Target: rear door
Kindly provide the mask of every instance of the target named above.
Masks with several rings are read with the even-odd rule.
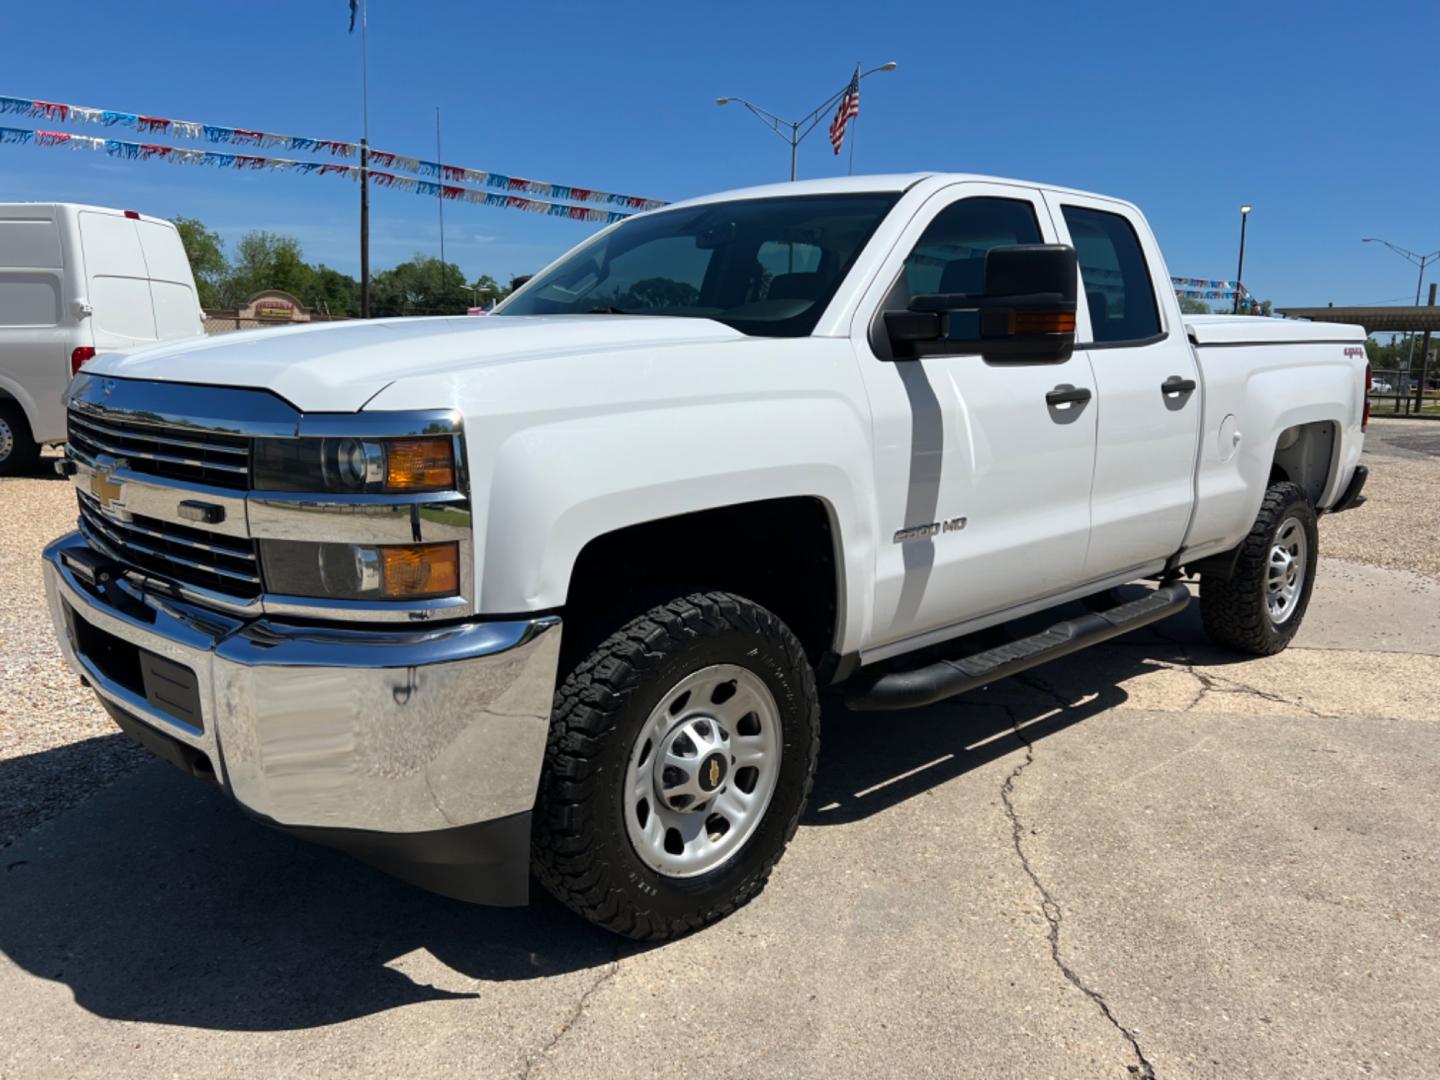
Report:
[[[1091,539],[1083,573],[1088,581],[1139,567],[1173,555],[1182,545],[1194,503],[1194,480],[1202,407],[1197,361],[1178,317],[1163,260],[1144,220],[1132,206],[1103,198],[1051,192],[1045,194],[1062,240],[1076,248],[1083,298],[1077,317],[1077,347],[1087,352],[1098,392],[1098,429],[1091,503]]]
[[[135,223],[122,215],[86,210],[78,214],[89,298],[93,311],[91,318],[97,349],[124,348],[158,340],[148,271]]]
[[[149,280],[157,340],[163,341],[200,335],[203,331],[193,277],[178,232],[171,223],[141,219],[133,222],[140,243]]]
[[[952,354],[893,362],[875,328],[880,311],[905,308],[911,294],[983,291],[985,252],[998,245],[1055,241],[1056,235],[1038,190],[1016,185],[969,181],[947,187],[927,201],[907,227],[864,298],[852,335],[872,409],[879,540],[871,656],[879,659],[896,642],[933,633],[938,639],[952,625],[1063,591],[1081,582],[1089,532],[1089,494],[1096,433],[1094,401],[1051,406],[1046,396],[1058,387],[1094,390],[1088,356],[1079,350],[1066,363],[990,363],[975,352],[978,316],[951,316]]]

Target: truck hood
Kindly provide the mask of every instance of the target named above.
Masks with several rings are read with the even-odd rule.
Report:
[[[407,377],[470,370],[485,365],[649,347],[670,347],[743,339],[744,335],[720,323],[705,319],[652,316],[597,315],[410,318],[341,322],[239,332],[173,342],[150,348],[103,354],[85,366],[86,373],[127,378],[268,389],[305,412],[355,412],[389,384]]]

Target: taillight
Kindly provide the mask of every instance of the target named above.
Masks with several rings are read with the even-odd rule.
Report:
[[[132,209],[123,211],[125,218],[133,220],[141,220],[141,215]]]
[[[1372,371],[1371,366],[1368,362],[1365,371],[1363,391],[1364,395],[1364,404],[1362,416],[1362,434],[1368,430],[1368,423],[1370,418],[1371,406],[1370,394],[1372,385]]]
[[[88,346],[82,346],[74,349],[71,355],[71,362],[72,376],[78,373],[82,366],[96,355],[96,348]]]

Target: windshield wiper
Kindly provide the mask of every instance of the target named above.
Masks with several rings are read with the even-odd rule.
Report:
[[[631,313],[614,306],[602,306],[596,307],[589,310],[588,314],[613,314],[622,315]]]

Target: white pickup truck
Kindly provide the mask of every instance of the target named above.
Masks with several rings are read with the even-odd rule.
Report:
[[[1359,504],[1368,371],[1359,327],[1181,314],[1159,250],[1139,210],[1115,198],[968,175],[900,175],[797,183],[694,199],[612,225],[547,267],[488,318],[387,320],[243,333],[94,359],[69,387],[66,472],[77,490],[79,527],[45,551],[48,598],[66,657],[128,734],[191,773],[219,785],[259,820],[346,850],[438,892],[493,903],[523,903],[531,873],[581,915],[624,935],[664,939],[721,917],[758,893],[795,829],[813,779],[821,724],[817,688],[840,683],[852,710],[923,707],[1174,613],[1191,599],[1185,579],[1198,577],[1203,622],[1218,643],[1258,655],[1283,649],[1304,618],[1317,560],[1316,516]],[[984,652],[962,639],[976,631],[1082,598],[1092,610]],[[1140,580],[1154,588],[1107,610],[1109,589]]]

